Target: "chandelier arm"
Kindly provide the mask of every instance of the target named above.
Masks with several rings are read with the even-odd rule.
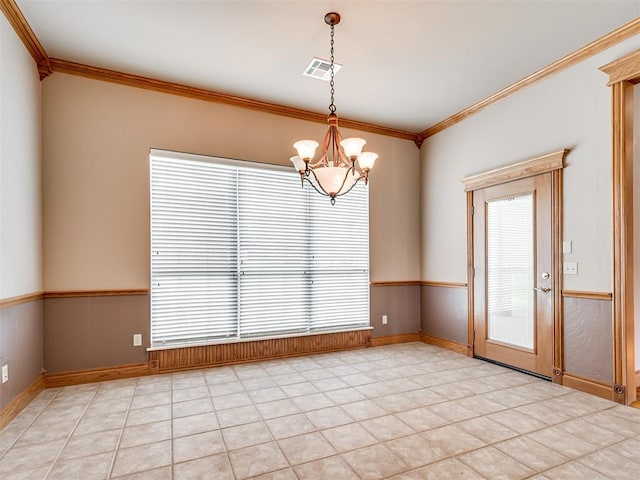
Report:
[[[361,179],[365,177],[362,175],[361,174],[358,178],[347,190],[343,191],[341,191],[335,195],[336,197],[344,195],[350,192]],[[346,181],[347,176],[345,174],[345,178],[344,181]],[[343,181],[343,185],[344,187],[344,183]],[[342,190],[342,186],[341,189]]]
[[[342,193],[342,191],[346,182],[347,178],[352,171],[356,171],[355,170],[352,166],[351,168],[348,168],[342,180],[342,182],[335,196],[340,196],[347,192]],[[358,182],[360,180],[360,176],[358,178],[354,183],[354,184]],[[353,185],[347,190],[347,191],[351,190],[352,187],[353,189]]]
[[[313,163],[309,163],[309,168],[310,170],[321,166],[328,166],[327,156],[326,152],[323,152],[322,156],[319,158],[317,162]]]

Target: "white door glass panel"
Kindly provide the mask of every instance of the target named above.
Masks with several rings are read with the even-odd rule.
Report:
[[[529,193],[523,195],[487,202],[487,307],[488,339],[528,349],[534,349],[534,320],[535,316],[534,275],[534,218],[533,195]]]

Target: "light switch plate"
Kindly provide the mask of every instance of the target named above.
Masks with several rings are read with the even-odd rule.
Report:
[[[568,275],[577,275],[578,273],[578,269],[577,262],[564,262],[563,265],[563,274]]]
[[[142,334],[134,334],[133,337],[133,346],[141,346],[142,344]]]
[[[8,364],[6,364],[2,366],[2,382],[3,384],[7,382],[8,380]]]
[[[572,253],[572,241],[563,241],[562,244],[563,250],[563,254],[568,254]]]

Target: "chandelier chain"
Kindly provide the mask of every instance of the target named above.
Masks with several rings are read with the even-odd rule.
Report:
[[[331,74],[330,83],[330,87],[331,99],[329,109],[331,113],[335,113],[336,109],[334,102],[334,96],[335,92],[334,83],[334,30],[335,26],[333,21],[330,26],[331,30],[330,37],[330,76]]]

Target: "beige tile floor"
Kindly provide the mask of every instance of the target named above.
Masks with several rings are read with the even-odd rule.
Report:
[[[640,411],[432,346],[412,343],[147,377],[46,390],[0,433],[0,478],[4,480],[25,479],[206,479],[217,480],[254,478],[280,480],[295,479],[493,480],[508,479],[564,480],[640,479]]]

